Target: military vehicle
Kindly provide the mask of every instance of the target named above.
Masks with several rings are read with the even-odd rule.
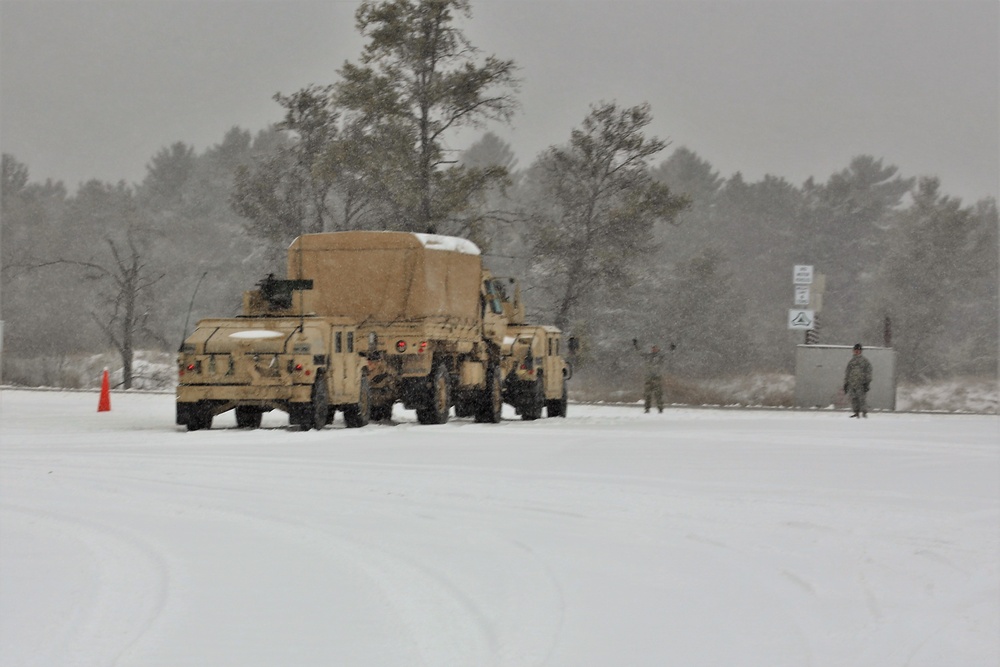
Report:
[[[297,318],[283,317],[263,318],[249,317],[202,320],[180,349],[176,421],[190,430],[209,428],[215,415],[234,409],[237,426],[244,428],[259,428],[263,413],[276,409],[288,412],[290,425],[301,429],[322,428],[333,421],[336,410],[341,410],[347,427],[365,426],[370,418],[369,390],[365,360],[359,352],[355,326],[349,321],[332,318]],[[284,282],[271,280],[261,284],[264,292]]]
[[[565,417],[567,408],[567,382],[573,371],[564,354],[562,332],[556,327],[526,323],[525,309],[517,281],[512,278],[493,278],[487,275],[484,281],[487,298],[492,300],[491,307],[495,310],[502,309],[507,324],[502,353],[504,374],[503,397],[526,420],[541,418],[543,407],[549,417]]]
[[[541,418],[543,406],[548,417],[565,417],[567,409],[567,381],[571,375],[571,368],[562,356],[562,336],[560,330],[551,326],[523,325],[508,328],[509,353],[505,355],[511,360],[511,369],[506,379],[504,397],[506,402],[514,406],[524,420]]]
[[[290,413],[290,424],[321,429],[339,408],[349,426],[390,418],[396,401],[415,411],[420,424],[445,424],[454,405],[456,414],[483,422],[500,422],[503,401],[512,404],[523,419],[537,419],[545,407],[549,416],[565,415],[569,365],[561,355],[562,335],[557,328],[524,323],[524,307],[514,281],[493,278],[483,267],[479,248],[465,239],[431,234],[356,231],[300,235],[289,247],[287,280],[265,279],[258,290],[245,293],[243,315],[229,320],[204,320],[182,346],[179,363],[177,422],[195,430],[211,424],[211,416],[236,408],[238,426],[257,427],[261,412],[276,408]]]

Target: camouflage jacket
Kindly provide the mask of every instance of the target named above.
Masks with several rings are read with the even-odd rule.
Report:
[[[867,392],[872,378],[872,365],[864,356],[860,355],[853,356],[847,365],[845,373],[844,385],[845,391],[852,392]]]
[[[665,357],[662,351],[653,352],[651,351],[647,353],[642,353],[645,369],[646,377],[658,377],[662,375],[665,363]]]

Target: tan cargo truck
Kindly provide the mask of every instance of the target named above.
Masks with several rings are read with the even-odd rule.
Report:
[[[525,420],[539,418],[544,407],[550,415],[565,415],[566,390],[569,368],[562,355],[562,333],[556,328],[525,324],[524,306],[514,280],[494,277],[484,270],[479,249],[467,240],[446,236],[392,232],[342,232],[305,235],[294,241],[289,250],[289,280],[312,280],[314,289],[300,293],[305,311],[319,315],[345,317],[357,323],[359,333],[366,336],[373,420],[388,419],[395,401],[415,410],[420,423],[445,423],[452,405],[458,416],[471,416],[482,422],[499,422],[503,401],[512,404]]]

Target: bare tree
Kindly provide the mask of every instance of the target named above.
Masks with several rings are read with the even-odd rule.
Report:
[[[131,189],[123,184],[113,185],[92,181],[83,186],[75,199],[65,225],[67,234],[76,234],[79,239],[73,250],[62,250],[53,258],[31,260],[29,264],[31,271],[61,266],[77,269],[84,280],[100,284],[90,309],[90,316],[105,338],[118,352],[122,361],[123,387],[131,388],[134,377],[133,363],[137,343],[143,339],[165,344],[164,340],[151,327],[154,288],[166,275],[152,266],[148,227],[141,222],[136,200]],[[89,238],[94,238],[95,244],[90,246]]]

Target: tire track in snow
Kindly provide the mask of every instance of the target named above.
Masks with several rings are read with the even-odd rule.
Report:
[[[5,533],[18,532],[32,541],[30,550],[46,539],[46,534],[70,540],[79,545],[81,552],[73,557],[90,561],[97,573],[96,579],[86,591],[67,591],[72,598],[65,601],[71,608],[72,622],[64,625],[33,655],[15,656],[11,664],[48,666],[58,664],[101,667],[116,664],[135,642],[143,638],[163,612],[170,587],[169,568],[156,550],[130,532],[76,515],[69,515],[4,503],[0,508]],[[18,572],[5,572],[3,577],[18,577]],[[89,656],[85,662],[78,656]]]
[[[469,523],[467,512],[478,513],[470,508],[455,516],[451,497],[413,502],[406,491],[392,493],[373,503],[369,497],[365,508],[350,518],[350,524],[337,527],[318,518],[312,521],[289,520],[295,511],[270,514],[238,512],[234,519],[260,525],[265,532],[288,529],[309,535],[309,548],[323,550],[336,562],[347,563],[365,574],[391,612],[406,627],[411,642],[423,663],[431,667],[442,664],[469,665],[542,665],[555,648],[566,602],[552,570],[530,549],[501,533],[484,527],[477,521]],[[356,505],[358,489],[369,487],[371,479],[354,479],[357,488],[336,498],[320,493],[326,503]],[[381,525],[377,540],[364,538],[366,524]],[[441,544],[453,545],[454,554],[440,552]],[[530,599],[517,597],[523,591],[531,591]]]
[[[362,571],[410,636],[410,642],[425,664],[538,664],[552,653],[556,640],[549,631],[555,618],[562,622],[564,602],[551,571],[532,551],[505,536],[466,525],[466,516],[454,516],[454,500],[447,492],[413,501],[414,490],[382,480],[387,471],[413,471],[412,467],[391,465],[359,466],[326,461],[304,471],[301,462],[291,461],[287,472],[278,461],[277,472],[253,502],[240,503],[247,496],[248,484],[261,470],[261,460],[199,455],[193,473],[187,459],[183,477],[154,475],[146,471],[164,463],[163,457],[132,454],[106,457],[97,465],[76,467],[62,479],[63,491],[105,495],[109,506],[127,498],[160,516],[188,516],[242,526],[266,541],[287,543],[288,549],[322,552],[332,564]],[[448,569],[436,554],[415,555],[408,544],[427,540],[403,534],[397,542],[365,541],[363,528],[353,531],[326,523],[324,512],[315,513],[316,506],[342,506],[360,512],[350,524],[375,523],[402,510],[410,522],[419,522],[419,532],[429,532],[433,543],[468,543],[470,532],[480,531],[475,539],[489,547],[476,547],[489,554],[494,572],[463,572],[464,557],[457,558],[458,569]],[[519,599],[499,608],[494,594],[484,598],[483,582],[500,573],[519,580],[508,587],[513,591],[532,590],[532,599]],[[372,497],[371,485],[393,489],[394,496]],[[423,470],[424,474],[454,477],[454,470]]]

